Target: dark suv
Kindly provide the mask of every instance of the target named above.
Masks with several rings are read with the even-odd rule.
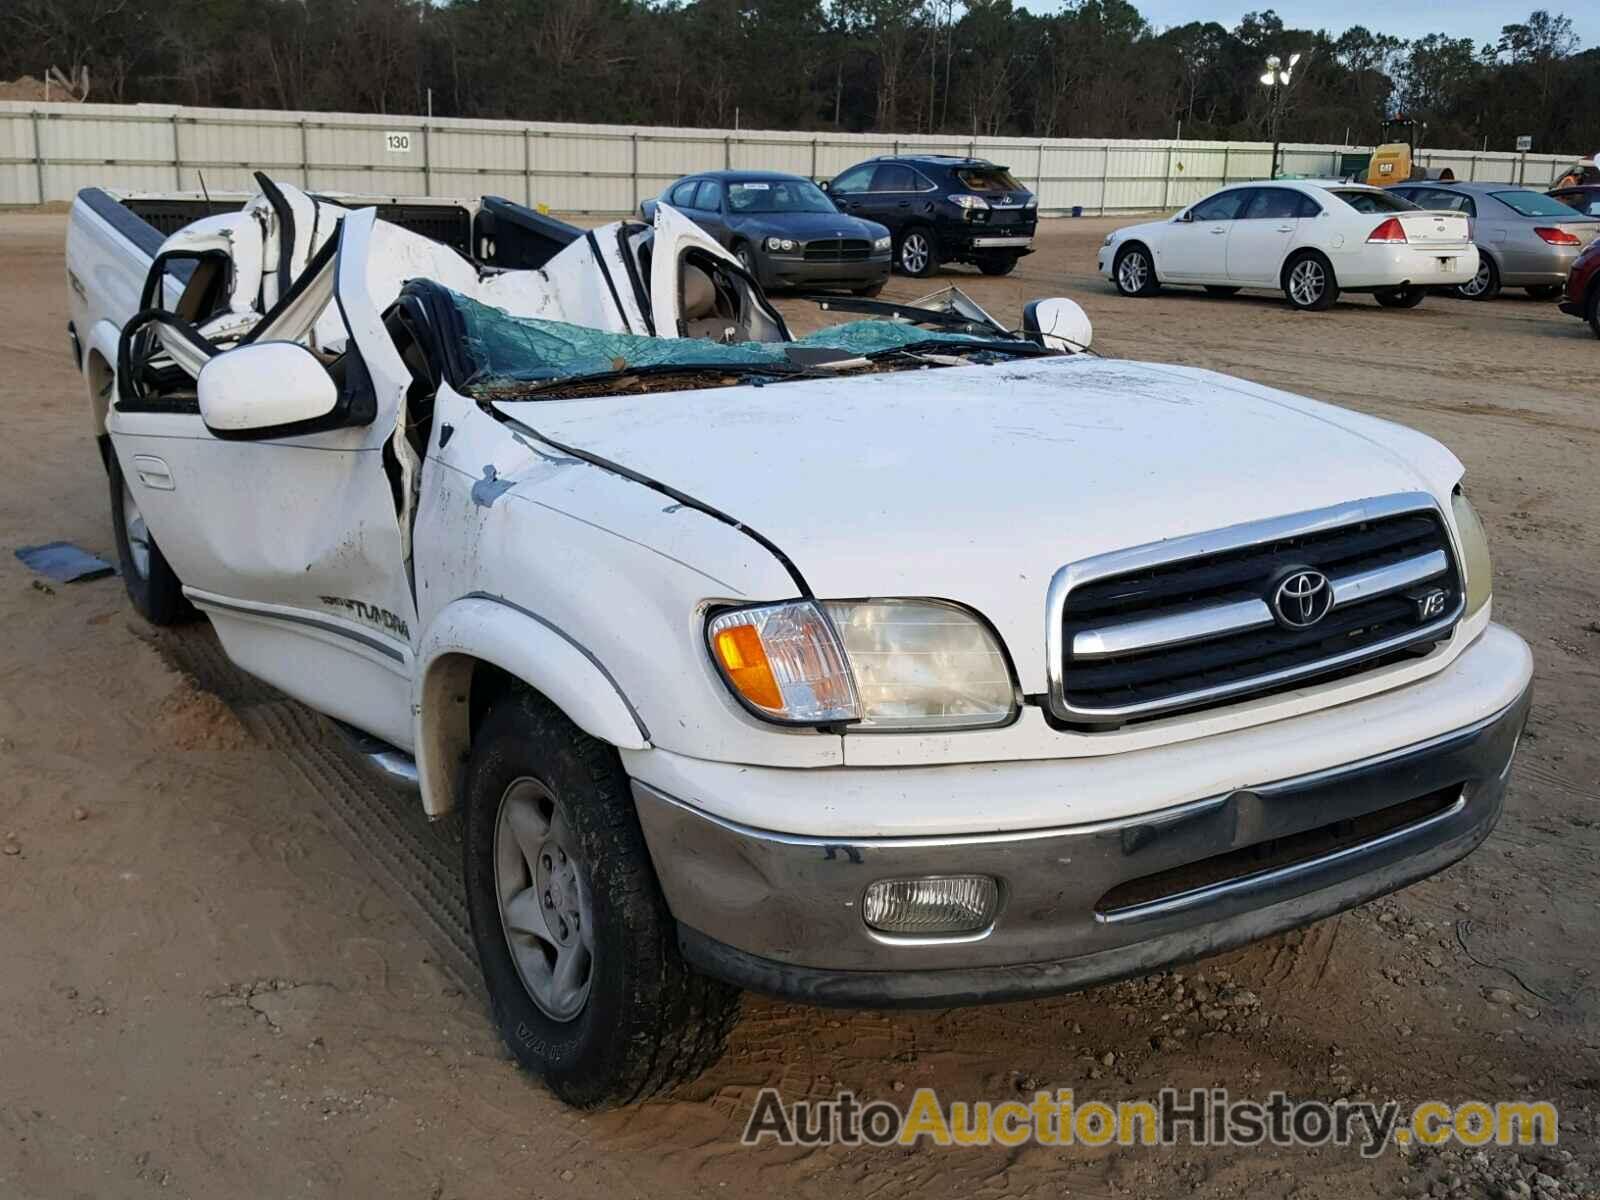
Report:
[[[896,262],[908,275],[927,276],[936,272],[941,262],[964,262],[976,264],[986,275],[1007,275],[1021,256],[1030,253],[1037,220],[1037,203],[1033,194],[1016,181],[1007,168],[981,159],[938,155],[882,156],[853,166],[823,185],[841,211],[886,225],[893,236]]]

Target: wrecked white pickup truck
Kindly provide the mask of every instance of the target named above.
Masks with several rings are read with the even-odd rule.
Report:
[[[239,665],[370,738],[395,772],[413,766],[429,814],[464,809],[466,897],[494,1012],[511,1051],[571,1104],[624,1103],[691,1076],[716,1057],[742,987],[839,1006],[948,1005],[1067,991],[1203,955],[1322,917],[1435,872],[1472,850],[1494,827],[1531,692],[1529,649],[1490,618],[1490,558],[1455,457],[1428,437],[1381,421],[1210,372],[1095,358],[1077,306],[1046,300],[1009,332],[956,292],[908,306],[842,301],[859,319],[798,340],[735,260],[673,210],[583,233],[500,202],[465,207],[455,248],[370,208],[350,208],[264,181],[262,195],[161,238],[138,214],[175,199],[80,195],[67,237],[74,337],[107,470],[121,564],[134,605],[157,623],[198,607]]]

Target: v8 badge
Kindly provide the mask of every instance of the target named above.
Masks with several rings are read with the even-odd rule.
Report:
[[[1422,623],[1442,617],[1445,613],[1448,594],[1444,588],[1434,588],[1411,595],[1416,607],[1417,621]]]

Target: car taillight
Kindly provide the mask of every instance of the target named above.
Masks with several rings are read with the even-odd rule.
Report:
[[[1397,218],[1390,217],[1377,226],[1367,240],[1370,243],[1408,243],[1408,238],[1401,224]]]
[[[1551,227],[1535,227],[1534,233],[1548,244],[1558,246],[1577,246],[1581,244],[1581,240],[1575,235],[1565,230]]]

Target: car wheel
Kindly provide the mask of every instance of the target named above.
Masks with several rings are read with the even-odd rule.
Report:
[[[1590,283],[1587,305],[1587,318],[1592,330],[1597,338],[1600,338],[1600,281]]]
[[[1234,295],[1241,289],[1237,286],[1205,285],[1205,291],[1209,294],[1221,297],[1226,297]]]
[[[1283,289],[1291,305],[1302,311],[1325,311],[1336,301],[1340,292],[1331,264],[1323,255],[1313,251],[1306,251],[1293,256],[1285,266],[1283,276]]]
[[[739,242],[734,249],[734,254],[746,272],[759,283],[758,267],[752,246],[747,242]]]
[[[1125,296],[1150,296],[1158,292],[1160,287],[1149,252],[1143,244],[1135,243],[1120,249],[1113,266],[1113,278],[1118,291]]]
[[[172,625],[191,616],[194,610],[183,595],[181,582],[166,560],[150,531],[133,489],[123,474],[115,452],[107,456],[113,529],[120,569],[128,596],[136,610],[150,623],[160,626]]]
[[[1554,299],[1561,295],[1564,289],[1561,285],[1549,284],[1526,287],[1526,293],[1535,300],[1546,301]]]
[[[1498,269],[1493,260],[1486,255],[1480,255],[1479,269],[1473,279],[1457,287],[1456,291],[1459,296],[1472,300],[1488,300],[1494,298],[1501,291],[1501,283]]]
[[[989,276],[1001,276],[1008,275],[1017,265],[1018,257],[1013,254],[978,255],[976,262],[981,272]]]
[[[612,747],[580,731],[546,699],[520,689],[494,703],[473,739],[467,767],[464,813],[464,872],[471,928],[496,1023],[514,1058],[568,1104],[588,1108],[635,1102],[694,1077],[718,1058],[738,1011],[738,990],[692,971],[679,955],[675,924],[661,894],[620,759]]]
[[[876,283],[852,289],[852,294],[859,297],[868,298],[876,298],[883,290],[885,285],[882,280]]]
[[[1426,294],[1425,289],[1419,286],[1412,286],[1382,290],[1374,293],[1374,298],[1380,306],[1392,308],[1414,308],[1422,302]]]
[[[939,262],[937,248],[931,231],[925,227],[917,226],[908,230],[902,235],[897,255],[898,266],[908,275],[919,277],[931,276],[938,270]]]

